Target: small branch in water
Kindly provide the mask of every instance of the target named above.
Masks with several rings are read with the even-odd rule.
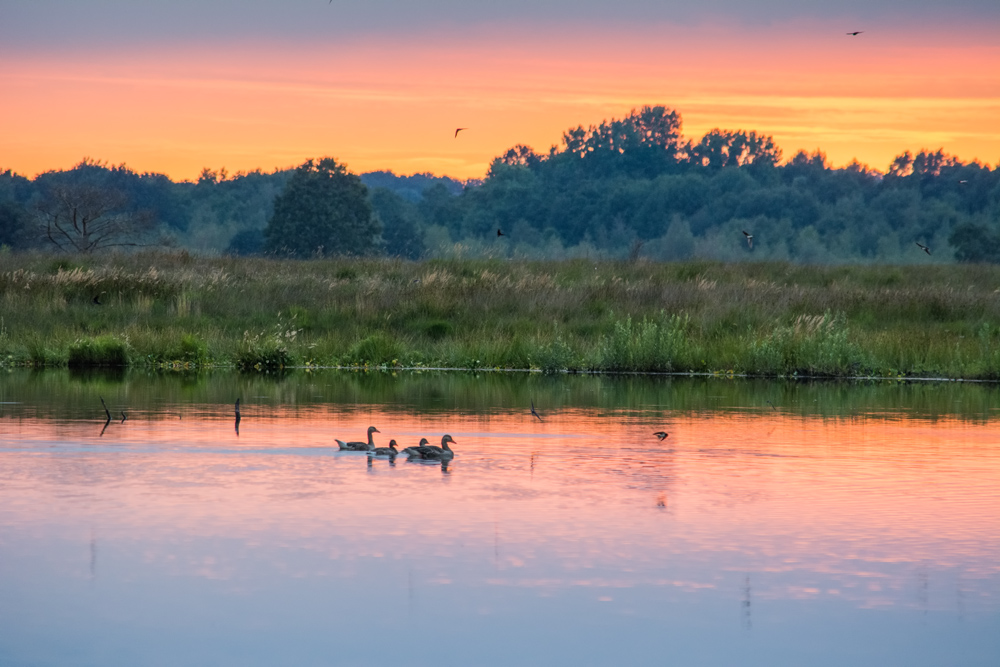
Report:
[[[103,435],[111,421],[111,416],[103,397],[99,397],[104,408],[107,418],[105,423],[101,431],[100,436],[104,436]]]

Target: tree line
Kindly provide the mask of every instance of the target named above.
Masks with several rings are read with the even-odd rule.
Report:
[[[31,180],[8,171],[0,173],[0,243],[15,248],[46,246],[86,252],[121,245],[168,244],[204,252],[298,256],[386,254],[413,259],[454,254],[538,258],[602,257],[668,260],[698,257],[727,260],[776,259],[810,262],[1000,261],[1000,168],[962,160],[939,151],[902,152],[883,173],[855,161],[843,168],[832,168],[821,151],[799,151],[786,161],[771,137],[751,131],[712,130],[696,141],[683,137],[681,115],[665,107],[652,105],[594,126],[571,128],[544,154],[519,144],[494,159],[484,179],[462,182],[429,174],[398,176],[389,171],[356,175],[332,158],[313,159],[294,169],[234,174],[205,169],[196,182],[172,182],[169,178],[85,159],[71,170],[47,172]],[[752,246],[745,241],[744,231],[754,237]]]

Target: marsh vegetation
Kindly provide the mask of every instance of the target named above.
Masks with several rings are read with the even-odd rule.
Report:
[[[622,372],[701,372],[761,375],[880,376],[931,376],[987,379],[1000,377],[1000,267],[975,265],[818,267],[776,262],[730,264],[702,261],[670,263],[575,260],[566,261],[339,259],[195,258],[183,252],[77,257],[8,253],[0,279],[0,357],[7,366],[116,365],[186,368],[214,365],[269,371],[295,366],[430,367]]]

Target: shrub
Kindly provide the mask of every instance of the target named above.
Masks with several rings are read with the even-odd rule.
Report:
[[[753,341],[747,346],[746,364],[744,370],[750,373],[770,375],[792,372],[809,375],[844,375],[855,374],[870,365],[860,346],[850,341],[846,320],[842,315],[834,316],[829,311],[819,316],[799,315],[790,326],[780,327]]]
[[[452,324],[445,320],[433,320],[424,324],[423,329],[423,333],[432,340],[440,340],[453,334],[454,328]]]
[[[376,365],[395,363],[399,358],[403,350],[402,345],[395,339],[383,333],[375,333],[357,342],[347,353],[347,362],[354,363]]]
[[[576,360],[576,356],[570,346],[560,336],[550,343],[539,346],[531,356],[532,365],[547,373],[556,373],[566,370],[578,368],[580,364]]]
[[[599,365],[600,370],[620,372],[669,372],[689,367],[696,356],[693,352],[693,346],[686,332],[689,325],[689,317],[676,315],[667,317],[661,312],[660,318],[653,320],[645,318],[640,323],[634,323],[630,317],[623,321],[617,321],[610,336],[602,337]]]
[[[196,336],[192,334],[183,334],[178,345],[171,353],[171,359],[195,365],[200,365],[208,362],[208,354],[207,345]]]
[[[235,363],[236,368],[242,371],[276,371],[294,365],[294,359],[288,350],[277,337],[268,337],[262,334],[251,334],[245,331],[243,339],[238,347]]]
[[[121,340],[111,336],[99,336],[101,337],[79,339],[69,346],[68,359],[68,366],[73,367],[102,366],[127,366],[129,362],[127,344]]]

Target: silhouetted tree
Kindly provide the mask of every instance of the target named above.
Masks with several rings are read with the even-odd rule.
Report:
[[[371,200],[372,206],[382,226],[382,236],[385,252],[389,255],[414,260],[420,258],[424,252],[424,244],[415,221],[416,215],[415,205],[411,204],[395,193],[385,188],[378,187],[371,190]]]
[[[66,185],[56,184],[48,187],[46,193],[36,207],[36,214],[41,232],[45,240],[62,250],[88,253],[108,248],[144,245],[155,228],[153,215],[149,212],[130,210],[128,197],[120,190],[90,185]]]
[[[744,131],[725,131],[714,128],[697,143],[689,147],[688,152],[691,163],[698,166],[719,169],[727,167],[758,166],[776,166],[781,157],[781,151],[774,143],[772,137]]]
[[[260,254],[264,246],[264,235],[261,230],[253,229],[239,231],[233,235],[225,251],[227,255],[242,256],[246,256]]]
[[[328,156],[317,161],[311,159],[297,168],[274,203],[274,212],[265,231],[265,250],[299,257],[341,255],[367,255],[378,251],[380,228],[367,197],[367,190],[358,176],[348,172],[346,167]]]
[[[31,240],[28,228],[29,215],[27,210],[21,205],[14,201],[0,201],[0,244],[11,248],[18,249],[25,247],[30,244]]]
[[[957,226],[949,238],[949,242],[955,249],[955,256],[959,261],[972,263],[983,262],[1000,263],[1000,235],[983,226],[970,223],[965,223]]]

